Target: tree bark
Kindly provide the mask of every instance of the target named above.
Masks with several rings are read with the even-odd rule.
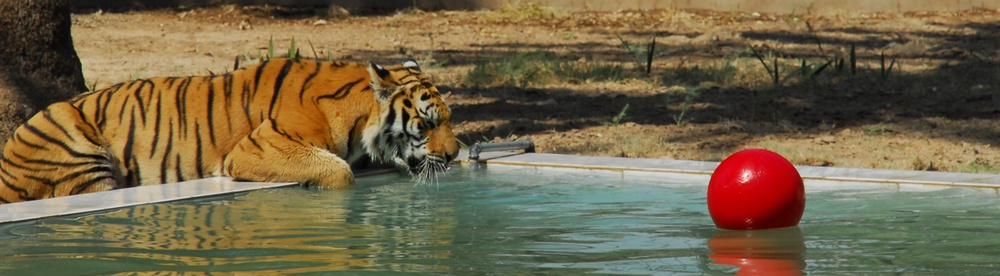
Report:
[[[54,102],[67,100],[86,90],[80,62],[73,45],[71,33],[71,12],[69,2],[62,0],[1,0],[0,5],[0,143],[4,144],[15,128],[21,124],[36,112]]]

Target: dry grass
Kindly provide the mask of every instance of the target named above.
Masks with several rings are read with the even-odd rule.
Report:
[[[570,14],[533,2],[527,1],[512,1],[501,8],[491,12],[483,18],[491,22],[498,23],[518,23],[528,21],[547,20],[565,18]]]

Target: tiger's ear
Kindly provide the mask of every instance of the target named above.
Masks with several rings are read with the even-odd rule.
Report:
[[[371,80],[370,86],[375,92],[376,98],[379,100],[387,100],[393,91],[392,83],[385,79],[391,76],[390,72],[381,66],[371,61],[368,70],[370,74]]]
[[[419,73],[423,73],[422,72],[417,61],[411,58],[410,58],[406,60],[401,64],[405,67],[416,71]]]

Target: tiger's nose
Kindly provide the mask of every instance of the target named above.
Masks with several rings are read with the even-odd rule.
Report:
[[[454,151],[445,153],[446,164],[448,164],[456,158],[458,154],[458,150],[457,147]]]
[[[457,145],[457,141],[455,139],[451,139],[448,141],[444,142],[443,149],[443,157],[445,158],[446,164],[454,160],[457,156],[459,152],[459,149]]]
[[[449,126],[447,125],[443,125],[434,130],[439,133],[436,133],[435,137],[442,137],[439,143],[440,154],[445,158],[446,163],[450,163],[452,161],[456,158],[459,152],[459,148],[457,140],[454,136]]]

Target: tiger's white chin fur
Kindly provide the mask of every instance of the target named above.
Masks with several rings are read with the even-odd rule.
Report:
[[[381,132],[380,127],[376,126],[372,126],[365,130],[362,137],[364,149],[374,161],[390,161],[396,166],[399,171],[408,173],[413,179],[414,183],[419,184],[430,182],[437,183],[439,174],[447,172],[450,168],[446,162],[442,158],[430,155],[425,155],[423,159],[412,156],[404,156],[403,152],[397,146],[390,143],[386,143],[387,139],[378,136]]]

